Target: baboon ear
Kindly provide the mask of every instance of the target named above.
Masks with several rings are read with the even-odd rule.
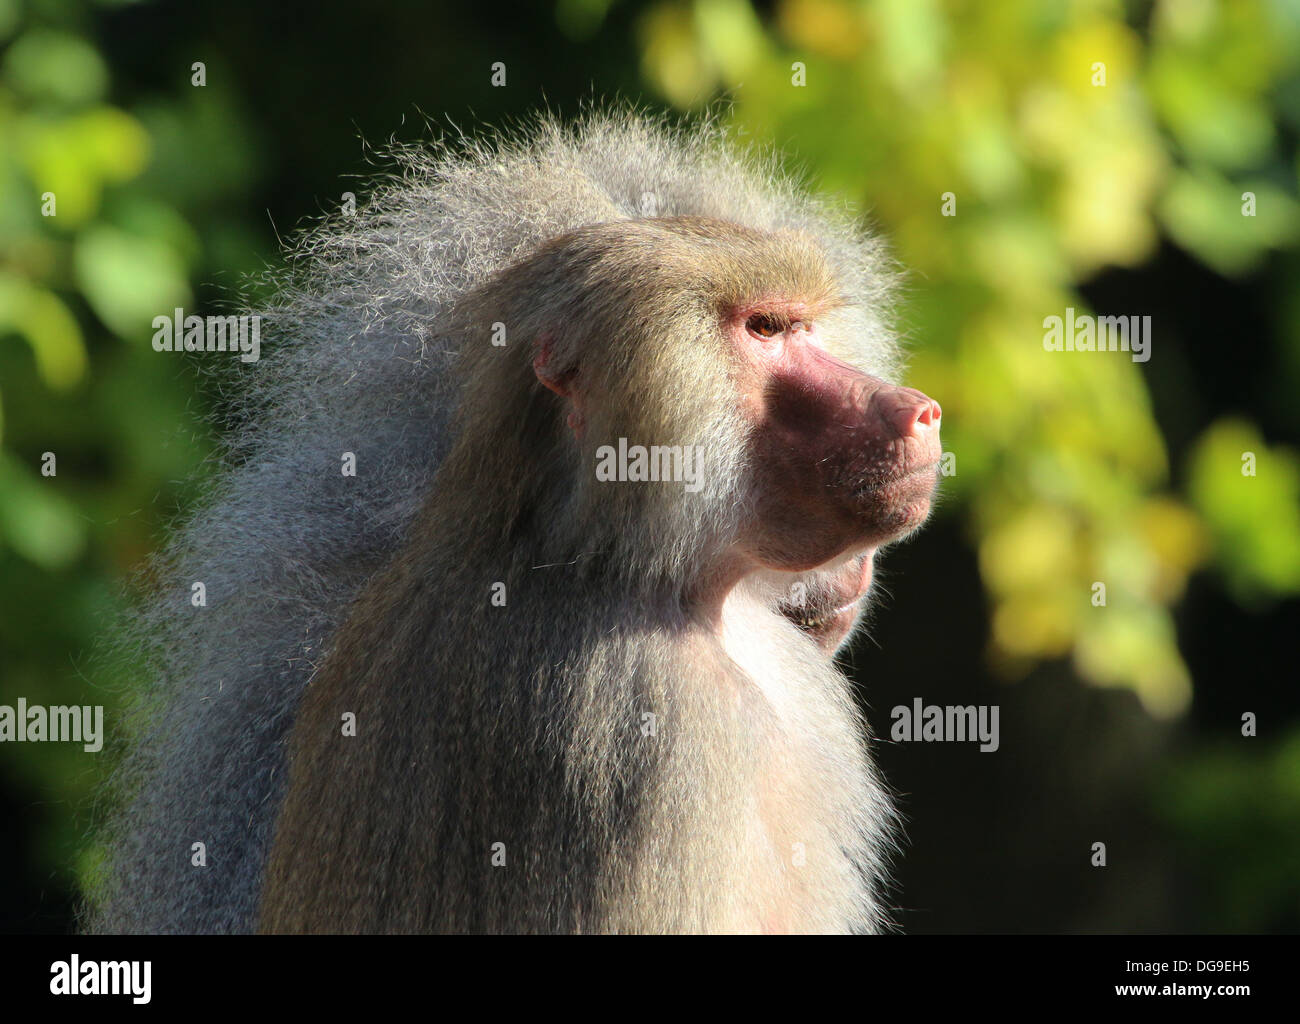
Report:
[[[580,390],[577,386],[578,372],[576,368],[560,369],[555,358],[554,347],[554,336],[548,331],[537,338],[533,367],[536,377],[543,386],[565,399],[568,407],[567,423],[577,437],[581,438],[585,424],[585,419]]]

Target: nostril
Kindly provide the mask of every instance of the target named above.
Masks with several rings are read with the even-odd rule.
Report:
[[[919,399],[912,399],[899,403],[895,408],[891,416],[895,430],[899,436],[908,436],[917,433],[918,428],[937,427],[941,414],[939,404],[922,395]]]
[[[909,388],[885,386],[870,394],[867,402],[877,413],[891,437],[902,438],[937,431],[941,413],[939,404],[920,391]]]

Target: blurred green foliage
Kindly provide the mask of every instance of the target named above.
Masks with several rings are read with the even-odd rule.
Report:
[[[1170,0],[1132,8],[1117,2],[1029,0],[976,4],[927,0],[780,0],[766,24],[746,0],[662,0],[641,21],[645,76],[675,105],[693,107],[724,91],[737,129],[789,144],[819,179],[874,215],[912,273],[910,335],[919,339],[911,380],[945,406],[945,446],[958,453],[957,474],[946,487],[961,498],[991,606],[990,664],[1013,679],[1043,660],[1068,654],[1083,680],[1133,689],[1151,714],[1168,717],[1188,708],[1194,684],[1178,645],[1172,612],[1193,570],[1211,565],[1246,608],[1300,593],[1300,473],[1295,448],[1267,443],[1256,425],[1231,416],[1206,424],[1184,467],[1172,467],[1140,366],[1123,356],[1042,351],[1043,317],[1088,309],[1081,289],[1101,268],[1138,266],[1154,256],[1161,232],[1217,273],[1237,277],[1258,269],[1269,250],[1294,250],[1300,233],[1295,135],[1300,127],[1300,3],[1268,0]],[[1300,764],[1295,731],[1281,748],[1235,745],[1181,758],[1162,775],[1154,801],[1197,856],[1221,928],[1275,927],[1300,913]],[[1287,351],[1276,352],[1277,392],[1289,406],[1300,391],[1300,261],[1293,259],[1273,298]],[[1153,360],[1182,345],[1216,345],[1225,374],[1234,373],[1234,339],[1180,336],[1153,324]],[[1108,587],[1104,609],[1089,602],[1094,580]],[[1295,669],[1276,665],[1279,686],[1295,687]],[[1090,310],[1105,316],[1147,312],[1127,308]],[[945,197],[955,199],[956,217],[940,216]]]
[[[1189,865],[1210,904],[1210,915],[1226,931],[1242,931],[1284,929],[1300,903],[1300,873],[1297,869],[1296,851],[1300,849],[1300,734],[1293,734],[1286,742],[1243,755],[1240,749],[1220,746],[1194,757],[1180,757],[1166,765],[1152,796],[1155,815],[1186,835],[1194,863]]]
[[[44,4],[50,23],[21,24],[12,7],[0,6],[0,231],[0,653],[0,690],[6,703],[21,695],[33,703],[116,703],[128,680],[115,675],[114,661],[95,657],[123,606],[123,579],[137,571],[159,539],[159,523],[175,513],[209,449],[209,438],[195,431],[192,381],[149,349],[149,321],[161,310],[191,303],[193,277],[210,270],[198,240],[204,219],[222,214],[203,205],[218,190],[186,195],[181,204],[145,172],[151,165],[192,162],[195,130],[158,131],[156,112],[123,110],[109,103],[110,69],[89,40],[74,29],[81,4]],[[41,861],[68,870],[86,856],[87,796],[101,776],[76,747],[60,744],[3,745],[0,761],[57,811],[39,833]],[[181,109],[173,111],[177,125],[194,124]],[[248,269],[255,247],[244,244]]]
[[[872,212],[913,274],[910,334],[925,340],[913,360],[913,383],[943,400],[946,444],[959,455],[951,490],[965,500],[993,610],[990,658],[1009,675],[1022,675],[1039,659],[1072,653],[1077,672],[1094,683],[1131,686],[1153,714],[1184,710],[1193,693],[1169,612],[1190,573],[1210,557],[1241,592],[1300,593],[1294,455],[1278,449],[1254,478],[1240,473],[1241,434],[1212,424],[1198,448],[1193,487],[1171,492],[1167,451],[1138,365],[1123,356],[1042,351],[1043,319],[1088,306],[1078,288],[1103,266],[1134,266],[1150,258],[1162,230],[1216,270],[1229,275],[1249,270],[1273,247],[1293,246],[1300,234],[1294,146],[1279,148],[1279,127],[1300,123],[1300,91],[1277,92],[1300,68],[1300,6],[1269,1],[1156,3],[1145,39],[1129,24],[1122,3],[1033,0],[978,4],[916,0],[782,0],[766,26],[746,0],[669,0],[655,5],[642,20],[645,74],[676,105],[694,106],[725,90],[734,100],[735,126],[792,145],[823,182]],[[1191,340],[1172,336],[1154,323],[1153,356]],[[1093,581],[1107,584],[1106,608],[1090,603]],[[1242,215],[1245,192],[1255,196],[1256,216]],[[1134,315],[1142,309],[1105,309],[1099,315]],[[940,215],[949,193],[957,215]]]

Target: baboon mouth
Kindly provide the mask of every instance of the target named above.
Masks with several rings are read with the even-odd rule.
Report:
[[[824,628],[836,619],[857,607],[859,601],[855,600],[840,607],[830,607],[817,611],[781,603],[778,608],[784,616],[796,625],[809,632],[815,632]]]
[[[834,652],[846,638],[856,619],[859,601],[855,600],[846,605],[818,610],[787,605],[777,606],[782,614],[803,632],[818,643],[828,653]]]
[[[852,560],[822,579],[809,598],[800,603],[780,602],[776,607],[783,616],[827,650],[833,652],[845,639],[857,618],[859,609],[870,588],[872,568],[872,553],[867,553]]]
[[[925,465],[885,477],[865,480],[856,488],[854,493],[858,497],[873,495],[891,488],[902,488],[907,484],[909,490],[928,480],[932,486],[937,482],[938,460]]]
[[[814,631],[825,625],[832,618],[829,614],[814,618],[805,616],[801,617],[797,616],[794,609],[783,608],[782,613],[797,625],[802,628],[809,631]]]

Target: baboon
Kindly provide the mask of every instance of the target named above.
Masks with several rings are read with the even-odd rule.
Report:
[[[774,158],[741,154],[713,120],[678,129],[638,114],[597,112],[570,126],[545,117],[513,135],[397,154],[406,167],[352,220],[334,219],[304,236],[278,300],[263,314],[276,340],[252,377],[224,476],[156,569],[175,583],[135,634],[158,658],[154,718],[125,771],[131,799],[115,827],[93,927],[103,931],[430,932],[873,932],[890,926],[883,888],[896,815],[870,761],[864,724],[832,656],[850,633],[869,591],[874,553],[924,522],[937,478],[939,405],[895,383],[899,349],[887,325],[893,272],[877,241],[777,171]],[[197,610],[181,599],[192,580],[205,580],[210,604]]]

